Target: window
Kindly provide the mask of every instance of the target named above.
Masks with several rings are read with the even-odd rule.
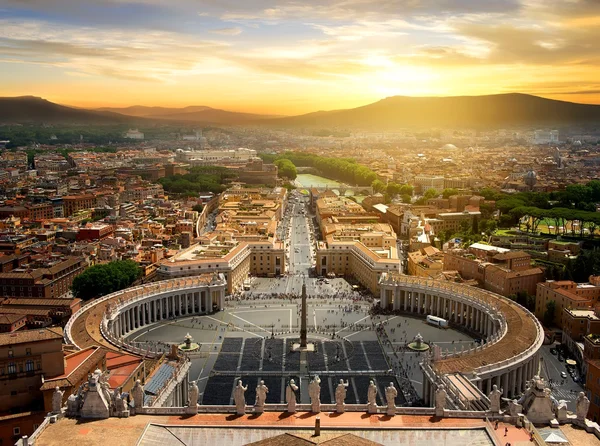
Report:
[[[10,358],[14,357],[14,352],[11,348],[8,352],[8,357]]]
[[[11,362],[12,363],[9,363],[7,368],[8,372],[8,374],[12,374],[16,373],[17,369],[16,368],[16,364]]]
[[[15,396],[17,395],[17,391],[16,390],[12,390],[11,392],[11,396]]]
[[[20,427],[13,427],[13,435],[18,436],[16,435],[20,435]]]
[[[29,372],[34,371],[34,364],[32,360],[27,360],[26,363],[26,371]]]
[[[31,355],[31,348],[26,348],[26,355],[29,355],[27,356]]]

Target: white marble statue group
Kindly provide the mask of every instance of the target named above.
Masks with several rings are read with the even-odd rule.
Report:
[[[503,389],[499,389],[497,385],[492,385],[492,390],[489,395],[490,405],[490,412],[494,415],[508,415],[514,418],[519,416],[522,413],[526,415],[530,421],[541,424],[545,424],[554,420],[561,423],[566,422],[569,418],[573,418],[575,423],[584,424],[588,412],[590,403],[584,392],[580,392],[576,401],[576,410],[575,417],[568,415],[567,405],[567,401],[563,400],[557,401],[551,394],[551,390],[546,384],[544,379],[536,375],[532,379],[526,383],[524,394],[518,400],[514,399],[502,398]],[[502,412],[500,411],[501,400],[507,401],[508,407],[508,412]]]
[[[321,388],[321,379],[316,374],[307,386],[311,404],[311,411],[314,413],[320,413],[321,409],[321,402],[320,398]],[[291,379],[287,385],[285,391],[286,411],[290,413],[295,413],[297,409],[297,395],[299,388],[294,379]],[[236,413],[240,415],[244,414],[246,409],[245,393],[249,386],[244,386],[242,380],[239,380],[233,392],[233,397],[236,408]],[[336,412],[341,413],[345,412],[345,401],[349,385],[349,381],[340,380],[335,391]],[[263,413],[266,399],[269,390],[262,379],[256,389],[256,398],[254,408],[254,413]],[[392,416],[396,414],[395,398],[399,394],[392,381],[389,385],[385,390],[386,404],[387,402],[386,411],[388,415]],[[377,387],[371,379],[368,389],[367,400],[367,409],[369,413],[377,413]]]
[[[103,372],[96,369],[78,389],[77,393],[70,395],[67,399],[66,415],[70,417],[95,418],[122,417],[128,417],[130,412],[126,394],[122,393],[122,388],[116,388],[111,391],[108,381],[108,372]],[[52,414],[62,414],[62,408],[61,408],[64,392],[57,387],[53,395],[52,402]],[[143,404],[143,398],[140,398],[141,404]]]

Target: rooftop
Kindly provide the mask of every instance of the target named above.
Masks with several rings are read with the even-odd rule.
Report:
[[[63,418],[53,424],[49,424],[35,442],[40,446],[67,446],[85,444],[89,446],[103,446],[108,438],[114,438],[118,432],[119,446],[169,444],[179,440],[178,444],[223,444],[225,437],[227,446],[244,445],[264,439],[287,433],[293,433],[300,436],[311,434],[317,414],[305,413],[291,414],[276,412],[266,412],[259,416],[248,414],[237,417],[230,414],[201,414],[189,417],[177,416],[138,416],[126,418],[111,418],[82,424],[79,420]],[[484,420],[476,419],[433,419],[429,416],[404,415],[391,418],[381,414],[368,416],[359,412],[348,412],[341,414],[320,413],[322,430],[321,436],[351,434],[382,444],[405,445],[416,444],[419,439],[427,438],[448,446],[460,446],[466,444],[485,446],[494,444]],[[262,443],[276,445],[283,443]],[[288,441],[285,445],[295,444]],[[351,445],[360,443],[346,443]]]
[[[54,327],[52,328],[46,328],[31,330],[18,331],[4,334],[0,334],[0,346],[4,346],[32,342],[62,339],[63,337],[63,330],[59,327]]]

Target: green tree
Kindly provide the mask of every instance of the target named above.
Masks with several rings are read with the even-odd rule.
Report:
[[[442,191],[442,195],[444,199],[446,199],[453,195],[458,195],[459,193],[458,189],[454,188],[447,188]]]
[[[411,196],[408,194],[403,194],[401,197],[403,203],[411,203]]]
[[[273,162],[278,168],[278,176],[284,178],[292,180],[296,179],[297,175],[297,171],[296,167],[293,162],[287,159],[280,159]]]
[[[371,187],[372,187],[374,192],[377,193],[383,193],[386,189],[386,185],[381,180],[377,179],[371,183]]]
[[[196,212],[201,213],[204,207],[202,204],[197,204],[192,207],[192,210]]]
[[[434,198],[439,196],[439,192],[435,189],[431,188],[426,191],[425,190],[424,197],[426,200],[429,199]]]
[[[512,209],[525,206],[525,202],[518,198],[512,197],[508,197],[497,201],[496,204],[496,208],[503,214],[510,212]]]
[[[389,182],[386,189],[386,193],[392,198],[400,194],[400,193],[402,186],[394,182]]]
[[[122,261],[115,261],[105,264],[96,265],[86,269],[85,271],[74,278],[72,287],[73,296],[86,300],[96,297],[105,295],[125,288],[129,286],[140,277],[141,273],[139,266],[135,261],[128,260]]]
[[[546,310],[543,317],[544,323],[547,326],[551,326],[554,322],[556,310],[556,302],[553,300],[551,300],[547,302],[546,306]]]
[[[407,195],[412,196],[414,191],[414,190],[413,186],[407,184],[403,184],[400,189],[399,194],[403,195]]]

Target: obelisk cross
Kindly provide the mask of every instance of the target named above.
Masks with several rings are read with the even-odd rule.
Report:
[[[301,303],[302,307],[301,308],[301,319],[300,340],[300,348],[307,348],[307,304],[306,285],[303,281],[302,288]]]

